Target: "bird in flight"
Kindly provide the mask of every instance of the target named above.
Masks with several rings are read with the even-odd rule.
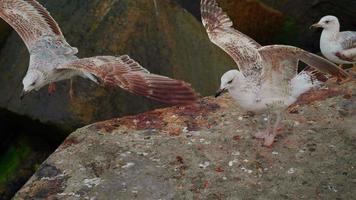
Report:
[[[259,131],[253,135],[257,138],[264,139],[264,146],[271,146],[278,132],[285,109],[296,101],[299,96],[312,88],[321,84],[321,81],[315,80],[316,74],[320,76],[320,73],[309,73],[306,69],[298,74],[298,64],[300,61],[321,72],[333,75],[341,79],[348,79],[349,75],[344,71],[332,63],[325,59],[296,47],[283,45],[278,45],[262,46],[255,41],[244,34],[233,28],[233,24],[231,20],[218,4],[215,0],[201,0],[201,8],[202,22],[206,30],[211,41],[233,58],[239,70],[231,70],[222,75],[220,88],[215,96],[217,97],[226,91],[232,96],[243,109],[257,113],[268,113],[267,130]]]
[[[30,54],[30,60],[28,70],[23,80],[23,96],[33,91],[37,91],[44,86],[50,84],[50,90],[53,91],[53,84],[59,81],[69,79],[75,76],[80,76],[100,84],[112,86],[117,86],[132,93],[146,97],[163,103],[172,104],[189,104],[195,102],[198,96],[188,83],[163,76],[152,74],[135,61],[126,55],[117,57],[111,56],[99,56],[88,58],[80,59],[76,56],[78,49],[69,45],[57,23],[43,6],[35,0],[0,0],[0,17],[16,30],[24,42]]]
[[[356,65],[356,32],[348,31],[340,32],[340,24],[338,18],[334,16],[326,16],[321,18],[319,22],[310,26],[313,28],[322,28],[323,30],[320,39],[320,48],[322,53],[326,58],[335,63],[340,64],[340,68],[344,64],[351,64]]]

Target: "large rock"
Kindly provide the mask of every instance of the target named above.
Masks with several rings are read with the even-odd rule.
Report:
[[[219,85],[219,76],[230,67],[234,66],[232,60],[210,42],[203,27],[196,19],[177,4],[166,0],[123,0],[119,1],[113,0],[70,0],[46,1],[41,1],[59,23],[69,43],[79,48],[79,57],[86,57],[100,55],[117,55],[128,54],[152,72],[186,80],[191,83],[195,89],[203,95],[212,94]],[[29,58],[27,50],[17,34],[13,32],[2,49],[0,61],[0,81],[2,85],[0,89],[0,106],[16,113],[30,116],[43,122],[49,122],[66,129],[70,129],[99,120],[142,112],[159,105],[144,98],[129,94],[119,89],[103,88],[80,78],[75,80],[76,97],[71,103],[68,98],[68,81],[59,84],[56,93],[52,96],[48,95],[46,88],[35,94],[31,94],[21,102],[19,98],[22,88],[21,81],[27,69]]]
[[[280,136],[272,148],[261,147],[261,141],[252,138],[251,134],[261,127],[264,116],[244,118],[243,113],[230,98],[226,96],[217,100],[212,98],[203,99],[197,107],[187,107],[162,109],[134,116],[97,123],[80,129],[71,135],[48,160],[43,163],[37,172],[13,199],[119,199],[123,200],[142,199],[251,199],[353,199],[356,194],[355,186],[356,144],[355,124],[356,110],[355,97],[350,96],[350,92],[356,93],[355,81],[340,88],[332,86],[328,89],[311,92],[303,96],[293,110],[293,114],[288,114],[284,134]]]

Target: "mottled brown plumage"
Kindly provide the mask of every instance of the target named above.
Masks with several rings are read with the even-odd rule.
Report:
[[[101,56],[77,60],[61,66],[57,69],[72,69],[92,73],[102,84],[112,86],[117,86],[130,92],[139,95],[141,95],[154,100],[169,104],[186,104],[193,103],[197,100],[198,96],[191,87],[191,86],[183,81],[176,80],[163,76],[152,74],[128,56],[124,55],[119,57],[105,56]]]
[[[228,90],[231,96],[237,101],[240,106],[248,111],[259,112],[267,112],[269,117],[276,116],[276,121],[273,126],[270,119],[268,122],[266,131],[255,134],[255,137],[260,138],[265,140],[264,145],[270,146],[275,138],[279,124],[282,119],[282,114],[285,109],[296,101],[299,96],[312,88],[321,85],[321,80],[325,81],[325,76],[321,76],[321,72],[330,74],[337,77],[341,80],[350,78],[348,74],[334,64],[325,59],[296,47],[291,46],[279,45],[262,46],[247,36],[236,30],[232,27],[233,23],[217,4],[216,0],[201,0],[201,5],[202,21],[205,28],[211,41],[229,54],[236,63],[239,70],[231,70],[225,73],[221,79],[221,84],[217,96],[221,94],[223,91]],[[320,73],[305,71],[298,73],[298,62],[302,62],[319,71]]]
[[[0,0],[0,17],[16,30],[25,43],[29,50],[31,50],[31,46],[43,37],[48,36],[63,38],[63,35],[57,23],[51,16],[47,10],[35,0]]]
[[[38,90],[44,86],[58,81],[72,78],[74,76],[80,76],[106,85],[117,86],[136,94],[145,96],[151,99],[165,103],[172,104],[184,104],[193,103],[198,97],[190,85],[182,81],[172,79],[167,77],[151,74],[136,62],[127,56],[114,57],[112,56],[100,56],[89,58],[79,59],[76,55],[79,51],[67,43],[57,23],[45,8],[35,0],[0,0],[0,17],[13,27],[24,41],[30,53],[30,63],[29,68],[23,80],[24,90],[24,95],[33,90]]]

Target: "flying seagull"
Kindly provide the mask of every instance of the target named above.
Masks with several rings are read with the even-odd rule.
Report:
[[[274,118],[276,123],[272,124],[272,119],[268,123],[267,130],[259,132],[254,135],[257,138],[264,139],[264,145],[269,147],[273,143],[282,119],[282,115],[285,109],[296,101],[301,94],[320,84],[320,81],[314,80],[313,75],[318,73],[309,73],[305,71],[298,73],[298,63],[300,61],[322,72],[330,74],[342,79],[347,79],[349,76],[346,72],[327,60],[298,48],[290,46],[280,45],[262,46],[252,39],[232,27],[233,24],[225,12],[220,8],[215,0],[201,0],[201,7],[202,21],[205,28],[211,41],[222,49],[233,58],[239,70],[231,70],[225,73],[221,79],[221,85],[215,97],[217,97],[227,90],[231,95],[243,109],[257,113],[265,112],[269,115],[268,119]]]
[[[188,83],[163,76],[152,74],[150,73],[127,55],[117,57],[109,56],[100,56],[89,58],[79,59],[76,55],[79,51],[67,43],[57,23],[43,6],[35,0],[0,0],[0,17],[16,30],[25,43],[30,55],[30,61],[27,73],[23,79],[23,94],[27,94],[34,90],[36,91],[48,84],[63,80],[72,78],[74,76],[80,76],[105,85],[116,86],[135,94],[141,95],[154,100],[169,104],[188,104],[194,102],[198,96]]]
[[[340,32],[340,24],[338,18],[334,16],[325,16],[317,23],[310,26],[316,28],[321,28],[323,29],[320,40],[320,48],[323,55],[328,59],[333,62],[341,65],[344,64],[353,64],[355,67],[356,61],[356,32],[348,31]]]

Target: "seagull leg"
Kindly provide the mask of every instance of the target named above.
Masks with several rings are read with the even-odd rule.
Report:
[[[55,83],[50,83],[48,87],[48,93],[50,94],[54,94],[56,90],[56,86]]]
[[[69,96],[70,100],[73,100],[74,98],[74,94],[73,83],[73,79],[70,79],[70,83]]]
[[[263,131],[258,132],[253,135],[255,138],[260,139],[264,139],[264,141],[263,145],[269,147],[273,144],[275,138],[278,134],[279,128],[280,130],[280,125],[282,118],[282,114],[280,111],[276,111],[275,113],[272,113],[268,115],[267,128]],[[269,118],[271,118],[273,114],[277,115],[276,116],[276,120],[273,126],[271,125],[271,121],[273,121]]]
[[[269,113],[267,116],[267,128],[265,130],[257,132],[258,133],[253,134],[253,138],[254,137],[257,139],[264,139],[268,136],[270,131],[271,131],[271,121]]]
[[[269,131],[269,133],[264,139],[264,146],[270,147],[273,143],[275,138],[278,134],[278,132],[282,118],[282,116],[281,112],[278,111],[274,114],[276,114],[276,120],[274,125],[271,131]]]

